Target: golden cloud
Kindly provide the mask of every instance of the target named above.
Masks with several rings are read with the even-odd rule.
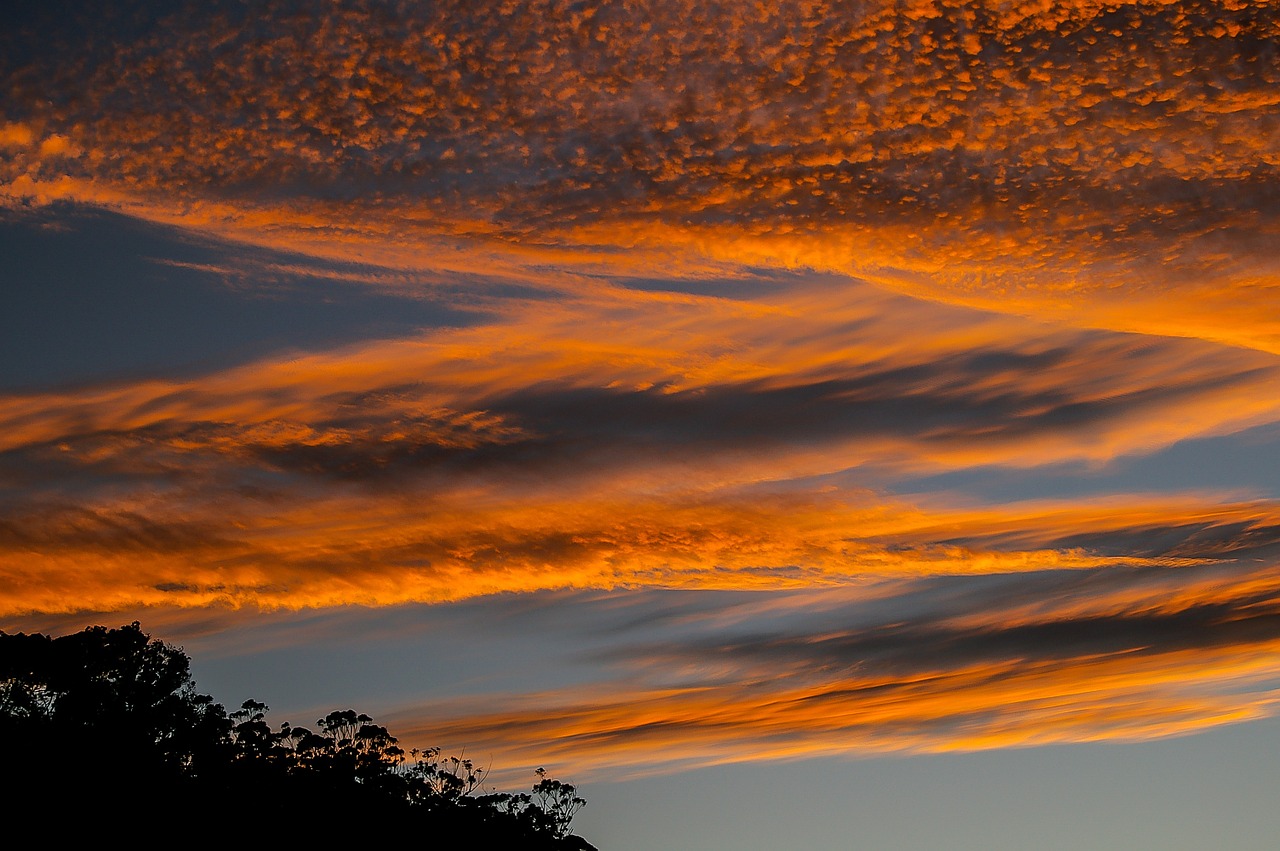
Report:
[[[1037,611],[1006,621],[1000,591],[982,596],[982,612],[967,612],[955,588],[937,591],[948,599],[942,610],[892,620],[893,603],[882,599],[885,623],[831,628],[848,603],[831,605],[824,592],[804,593],[786,602],[797,610],[794,622],[751,622],[745,639],[711,616],[698,632],[622,651],[634,675],[628,679],[540,694],[504,695],[500,712],[466,700],[403,709],[393,721],[405,740],[487,751],[503,764],[550,763],[572,768],[578,776],[621,778],[717,764],[817,757],[858,757],[881,753],[960,751],[1088,741],[1130,741],[1188,734],[1216,726],[1274,715],[1277,707],[1273,689],[1277,676],[1277,577],[1274,569],[1210,571],[1200,576],[1087,572],[1077,581],[1046,589],[1038,578],[1028,579],[1014,599],[1039,597]],[[1163,589],[1186,581],[1201,592],[1173,603],[1163,598]],[[1072,609],[1084,597],[1095,607],[1089,614]]]
[[[1277,351],[1276,68],[1277,17],[1272,2],[890,4],[877,2],[730,4],[690,14],[687,4],[662,1],[578,8],[556,0],[505,6],[350,3],[336,4],[320,23],[268,7],[251,20],[213,3],[180,9],[102,50],[84,50],[72,18],[48,61],[16,47],[5,70],[13,97],[1,183],[11,202],[76,199],[300,250],[421,265],[430,262],[514,267],[548,262],[624,272],[718,261],[837,270],[930,298],[1118,330],[1197,337]],[[109,17],[96,27],[131,27]]]

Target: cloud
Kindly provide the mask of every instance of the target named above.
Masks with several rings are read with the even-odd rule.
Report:
[[[687,4],[659,1],[584,10],[554,0],[511,7],[365,3],[347,0],[316,22],[270,7],[249,19],[230,6],[203,4],[93,22],[117,38],[88,41],[77,18],[11,30],[4,70],[13,94],[11,126],[30,129],[0,178],[10,201],[72,198],[195,227],[320,253],[488,269],[550,262],[627,274],[664,268],[704,269],[707,259],[837,270],[931,298],[1118,330],[1202,337],[1276,352],[1275,123],[1274,15],[1267,3],[987,4],[798,3],[713,6],[690,20]],[[24,49],[35,34],[50,49],[44,54]],[[59,157],[41,156],[39,145],[61,147]]]
[[[653,643],[622,643],[610,657],[630,675],[595,687],[504,697],[501,712],[464,700],[405,709],[394,720],[407,741],[486,749],[507,765],[536,758],[572,766],[580,774],[618,778],[721,763],[892,752],[930,752],[1101,740],[1138,740],[1187,733],[1275,713],[1278,575],[1271,569],[1100,570],[983,580],[936,580],[877,593],[809,591],[768,603],[727,603],[750,613],[742,621],[703,614],[661,627],[669,634]],[[1172,587],[1182,588],[1186,596],[1169,598]]]
[[[459,478],[491,468],[540,476],[559,469],[572,478],[597,473],[593,485],[677,466],[706,472],[707,484],[827,473],[874,461],[947,469],[977,464],[1037,465],[1064,460],[1103,462],[1122,454],[1149,451],[1191,437],[1228,433],[1276,418],[1275,362],[1265,355],[1177,341],[1079,332],[926,305],[852,286],[835,299],[819,285],[792,285],[748,301],[625,289],[567,299],[491,301],[494,322],[316,353],[291,352],[193,379],[101,384],[66,392],[26,393],[8,398],[0,448],[11,476],[54,475],[92,468],[103,472],[188,467],[192,475],[213,465],[412,483],[418,472]],[[1123,370],[1097,370],[1108,361],[1125,365]]]
[[[23,148],[30,145],[33,140],[33,131],[27,126],[21,123],[11,122],[0,126],[0,144],[7,148]]]
[[[128,501],[102,499],[74,508],[31,500],[10,515],[0,536],[0,561],[9,591],[3,601],[5,613],[105,610],[141,605],[233,605],[270,609],[456,600],[493,593],[558,589],[651,587],[779,590],[856,584],[869,576],[901,576],[1006,574],[1114,566],[1274,563],[1280,524],[1273,503],[1226,504],[1188,500],[1145,505],[1134,497],[1091,505],[1016,505],[979,509],[927,508],[876,494],[710,496],[662,499],[592,495],[537,499],[483,491],[460,495],[391,492],[377,499],[340,488],[299,500],[244,482],[237,490],[131,492]]]
[[[747,300],[618,287],[553,299],[493,298],[491,321],[314,353],[294,351],[196,377],[91,383],[68,390],[8,394],[0,418],[0,500],[9,518],[2,557],[14,591],[3,601],[6,612],[90,610],[148,604],[290,607],[448,600],[505,591],[628,587],[785,588],[846,583],[861,575],[973,574],[1240,558],[1270,545],[1273,505],[1221,493],[1162,498],[1133,493],[1071,506],[1060,503],[965,508],[957,497],[905,498],[886,490],[884,470],[915,474],[982,466],[1033,467],[1067,460],[1102,465],[1124,453],[1146,453],[1196,435],[1227,434],[1277,417],[1272,357],[1195,342],[1069,330],[922,303],[861,287],[834,298],[820,283],[790,280]],[[881,469],[875,488],[860,481],[865,464]]]
[[[395,724],[413,744],[488,747],[510,758],[561,759],[602,774],[830,753],[912,752],[1173,735],[1274,712],[1280,505],[1249,492],[1152,494],[1112,479],[1113,493],[991,505],[957,493],[896,494],[902,478],[1073,465],[1086,475],[1118,460],[1278,421],[1276,18],[1267,2],[916,3],[854,2],[568,4],[385,3],[341,0],[320,16],[296,16],[282,3],[121,4],[80,14],[28,9],[0,34],[0,70],[8,95],[0,137],[0,199],[6,222],[81,222],[87,206],[141,220],[125,250],[157,223],[182,227],[188,251],[153,251],[140,265],[164,283],[203,275],[250,299],[333,282],[467,312],[390,335],[312,339],[180,374],[164,370],[0,396],[0,613],[10,622],[149,609],[193,630],[238,629],[252,612],[488,600],[492,594],[727,592],[737,603],[700,602],[585,630],[603,676],[575,689],[516,693],[406,711]]]

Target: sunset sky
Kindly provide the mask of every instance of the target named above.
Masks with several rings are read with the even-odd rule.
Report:
[[[297,724],[347,705],[372,714],[410,746],[438,746],[494,766],[494,783],[527,788],[538,765],[579,786],[589,804],[574,824],[603,851],[817,848],[1266,848],[1280,825],[1280,190],[1280,8],[1272,0],[779,2],[630,0],[23,3],[0,30],[0,629],[61,632],[131,622],[191,653],[198,686],[229,705],[254,696]]]

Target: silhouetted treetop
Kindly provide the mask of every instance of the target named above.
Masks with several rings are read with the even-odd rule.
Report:
[[[584,803],[574,786],[549,778],[541,768],[531,794],[484,792],[484,772],[467,759],[441,756],[439,749],[405,752],[391,733],[367,715],[346,708],[317,719],[314,730],[285,723],[274,729],[267,721],[267,705],[248,699],[233,713],[196,690],[185,653],[148,636],[137,622],[117,629],[97,627],[61,637],[0,633],[0,735],[5,744],[4,771],[12,789],[4,794],[6,811],[32,823],[57,824],[61,835],[186,843],[199,847],[226,842],[411,840],[468,841],[484,847],[560,851],[592,851],[593,846],[570,833],[571,818]]]

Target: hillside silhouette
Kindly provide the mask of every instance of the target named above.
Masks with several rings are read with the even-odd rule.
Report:
[[[0,740],[3,744],[4,808],[9,836],[25,834],[89,847],[109,839],[197,848],[229,844],[252,848],[269,842],[382,843],[395,841],[537,851],[595,851],[594,847],[569,831],[573,816],[585,803],[574,786],[537,772],[537,781],[528,794],[485,792],[482,772],[468,760],[442,756],[438,750],[404,752],[387,729],[354,710],[333,711],[308,728],[285,723],[274,729],[266,722],[266,705],[250,700],[233,712],[196,690],[184,652],[149,636],[136,623],[116,629],[96,627],[61,637],[0,631]]]

